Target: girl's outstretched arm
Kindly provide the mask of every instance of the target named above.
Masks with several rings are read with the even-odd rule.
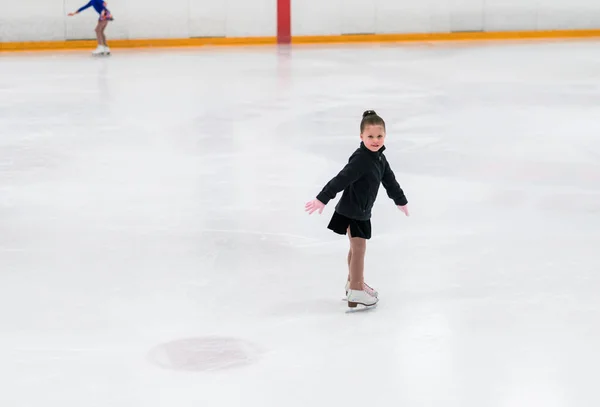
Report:
[[[332,179],[328,182],[314,200],[307,202],[304,209],[311,214],[318,210],[320,215],[321,214],[325,205],[339,193],[363,175],[363,174],[368,168],[368,163],[366,163],[364,158],[360,156],[351,157],[351,158],[344,168]]]
[[[330,200],[335,198],[335,196],[361,177],[368,169],[368,163],[363,156],[357,155],[359,156],[352,157],[343,169],[325,185],[321,192],[315,197],[322,203],[327,204]]]
[[[386,159],[385,171],[382,179],[382,183],[388,195],[405,215],[409,216],[407,205],[408,201],[402,189],[396,179],[394,173],[391,168],[389,164]]]
[[[79,13],[92,6],[92,1],[90,1],[85,5],[83,6],[75,12],[70,13],[67,15],[72,16]]]

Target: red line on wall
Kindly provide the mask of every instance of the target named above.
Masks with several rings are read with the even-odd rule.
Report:
[[[277,0],[277,42],[280,44],[287,44],[291,43],[291,0]]]

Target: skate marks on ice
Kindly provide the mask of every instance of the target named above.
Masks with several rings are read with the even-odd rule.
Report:
[[[164,369],[171,370],[193,372],[207,372],[246,367],[258,363],[264,351],[257,344],[237,338],[212,336],[181,339],[161,344],[150,350],[147,357],[152,364]]]
[[[283,247],[300,248],[314,246],[320,246],[322,243],[316,238],[296,234],[281,232],[271,232],[262,230],[248,229],[224,229],[204,228],[200,230],[202,235],[216,239],[227,239],[231,240],[236,239],[255,239],[259,244],[268,243]],[[243,242],[248,242],[248,240],[243,240]]]
[[[296,318],[300,317],[319,318],[328,318],[342,315],[345,313],[359,313],[363,312],[374,311],[378,304],[368,307],[359,304],[356,308],[350,308],[345,297],[338,300],[333,297],[331,298],[320,298],[311,300],[293,301],[279,302],[276,307],[270,307],[265,311],[265,315],[269,317],[280,318]]]
[[[282,318],[315,317],[330,317],[340,313],[340,303],[334,298],[320,298],[306,299],[295,301],[282,301],[278,302],[276,307],[270,306],[265,310],[265,314],[269,317]],[[347,304],[343,305],[347,308]]]

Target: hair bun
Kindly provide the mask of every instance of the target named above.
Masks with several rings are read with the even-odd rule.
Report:
[[[374,115],[378,115],[377,114],[374,110],[368,110],[364,112],[362,117],[364,118],[368,116]]]

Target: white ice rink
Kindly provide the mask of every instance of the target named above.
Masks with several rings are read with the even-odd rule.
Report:
[[[0,54],[0,407],[245,407],[368,406],[403,407],[599,407],[598,370],[600,355],[600,42],[529,42],[297,47],[292,50],[272,47],[162,50],[115,50],[110,58],[93,59],[88,52]],[[373,238],[367,245],[366,278],[380,293],[380,305],[372,311],[348,313],[343,299],[348,241],[325,229],[337,199],[320,215],[307,216],[303,207],[344,164],[359,142],[358,125],[365,109],[376,109],[388,122],[387,156],[408,198],[412,217],[406,218],[380,188],[373,218]]]

